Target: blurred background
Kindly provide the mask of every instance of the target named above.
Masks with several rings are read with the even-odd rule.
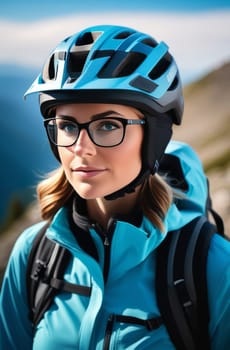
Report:
[[[87,0],[83,1],[71,0],[65,1],[9,0],[0,4],[0,125],[1,135],[0,160],[1,164],[0,185],[0,270],[3,270],[11,248],[16,238],[24,228],[40,219],[36,203],[35,188],[38,181],[48,172],[55,168],[57,164],[49,148],[39,113],[37,97],[30,97],[24,102],[23,95],[40,71],[43,64],[50,52],[61,40],[85,27],[98,24],[115,24],[129,26],[148,33],[159,41],[163,40],[167,43],[178,64],[184,86],[185,104],[183,127],[175,128],[174,138],[188,142],[193,146],[201,158],[209,178],[214,208],[223,216],[227,232],[229,232],[230,194],[229,138],[230,120],[230,2],[222,0],[196,0],[188,2],[178,0],[159,2],[148,0],[119,0],[115,2]]]

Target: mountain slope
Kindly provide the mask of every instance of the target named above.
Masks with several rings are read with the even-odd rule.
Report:
[[[210,186],[214,208],[224,217],[226,232],[230,235],[230,61],[225,64],[206,76],[190,85],[186,86],[184,90],[185,102],[185,111],[182,126],[174,128],[174,138],[182,140],[191,144],[198,153],[203,162],[204,166],[209,178]]]
[[[34,74],[25,70],[7,67],[0,67],[0,103],[1,107],[0,114],[1,142],[0,152],[1,170],[1,176],[0,189],[1,193],[0,202],[0,222],[6,214],[11,198],[16,197],[24,204],[28,203],[31,199],[34,193],[33,188],[36,184],[40,176],[54,167],[55,161],[53,156],[49,150],[47,139],[44,130],[38,108],[37,100],[30,98],[25,102],[22,97],[25,91],[34,78]]]
[[[185,104],[185,108],[183,122],[181,127],[175,129],[175,138],[184,140],[192,145],[199,153],[199,154],[207,168],[213,168],[215,165],[214,160],[221,157],[228,152],[229,156],[230,137],[229,139],[230,123],[230,63],[226,63],[225,65],[217,69],[198,81],[184,88]]]

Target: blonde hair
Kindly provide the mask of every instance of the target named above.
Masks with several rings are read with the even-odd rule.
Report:
[[[72,187],[66,178],[64,171],[62,167],[49,174],[49,176],[38,184],[37,189],[37,194],[40,207],[41,215],[44,220],[51,221],[58,210],[66,204],[72,195],[74,191]]]
[[[173,195],[174,193],[172,189],[166,182],[163,178],[156,174],[155,175],[151,175],[146,179],[141,191],[141,205],[144,215],[154,224],[152,225],[156,226],[162,233],[164,229],[164,219],[169,208],[172,203],[173,199]]]
[[[143,210],[143,214],[159,229],[163,231],[164,228],[163,221],[168,210],[172,202],[173,192],[170,186],[158,175],[154,175],[147,178],[142,187],[140,195],[140,202]],[[37,189],[38,200],[40,205],[41,215],[44,220],[51,221],[58,210],[68,202],[74,193],[73,189],[66,178],[63,168],[62,166],[52,173],[45,179],[38,184]]]

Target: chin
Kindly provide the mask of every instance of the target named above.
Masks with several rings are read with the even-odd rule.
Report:
[[[116,189],[100,191],[95,191],[91,189],[92,190],[75,190],[80,197],[86,200],[92,200],[96,199],[103,198],[115,192],[121,188],[116,188]]]

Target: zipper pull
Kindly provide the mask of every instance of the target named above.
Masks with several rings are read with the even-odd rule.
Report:
[[[106,246],[110,246],[110,242],[108,237],[106,234],[104,237],[104,245]]]
[[[111,219],[108,224],[108,227],[107,234],[104,234],[104,246],[110,246],[110,242],[109,237],[112,237],[112,235],[115,229],[117,221],[116,223],[116,220],[112,219]]]

